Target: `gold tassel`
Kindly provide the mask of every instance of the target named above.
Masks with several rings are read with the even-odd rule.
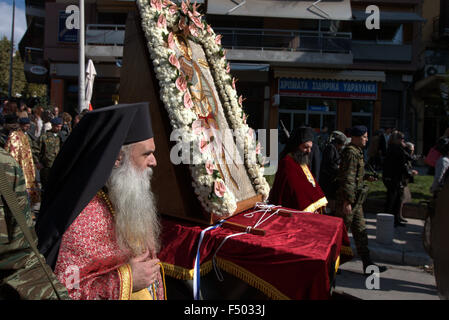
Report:
[[[176,279],[183,280],[193,280],[194,270],[195,269],[189,269],[171,264],[166,263],[162,261],[162,265],[163,265],[165,269],[165,273],[169,276]],[[210,272],[212,269],[212,261],[207,261],[200,266],[200,275],[203,276]]]
[[[241,267],[231,262],[217,257],[216,259],[217,265],[225,271],[237,277],[251,286],[257,289],[273,300],[292,300],[289,298],[272,285],[252,273]]]

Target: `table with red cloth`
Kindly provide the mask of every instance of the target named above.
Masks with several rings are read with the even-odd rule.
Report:
[[[221,269],[231,274],[259,290],[272,299],[328,299],[330,295],[330,286],[338,265],[352,258],[349,239],[342,218],[310,213],[296,213],[291,216],[274,215],[258,227],[265,230],[265,235],[244,234],[228,238],[219,250],[217,250],[227,236],[240,232],[224,226],[205,232],[200,249],[200,274],[205,275],[213,269],[212,260],[216,254],[215,264]],[[207,227],[182,220],[165,217],[162,220],[162,249],[158,256],[164,267],[164,271],[167,276],[182,280],[193,280],[195,258],[201,232]],[[264,213],[258,212],[249,217],[253,209],[227,219],[228,221],[247,226],[254,226]],[[270,214],[265,213],[265,218]]]

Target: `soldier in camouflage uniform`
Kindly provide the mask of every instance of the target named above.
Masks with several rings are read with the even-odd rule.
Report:
[[[8,207],[4,198],[0,196],[0,300],[5,299],[57,299],[56,295],[52,286],[48,279],[45,275],[36,255],[31,248],[14,216]],[[19,209],[23,215],[34,239],[34,243],[37,244],[37,239],[34,230],[24,176],[22,170],[16,161],[2,148],[0,148],[0,169],[4,172],[11,187],[16,195]],[[61,299],[69,299],[66,288],[59,282],[54,274],[50,273],[52,281],[56,288]]]
[[[358,254],[362,259],[364,273],[369,265],[374,265],[370,257],[368,246],[368,237],[366,229],[363,211],[363,204],[366,198],[368,190],[365,180],[374,181],[373,177],[365,174],[364,165],[365,167],[363,149],[368,141],[367,128],[364,126],[354,126],[351,131],[351,142],[343,151],[341,157],[341,162],[337,178],[338,184],[338,188],[336,196],[336,216],[343,218],[347,230],[351,229],[355,242]],[[386,266],[378,266],[380,273],[386,270]]]
[[[41,166],[40,173],[41,181],[44,191],[48,179],[49,173],[55,159],[58,154],[62,144],[61,139],[59,133],[62,127],[62,118],[54,118],[51,120],[52,126],[51,130],[41,135],[37,152],[39,161],[42,167]]]

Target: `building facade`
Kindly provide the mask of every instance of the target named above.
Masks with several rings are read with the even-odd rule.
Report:
[[[202,11],[216,32],[223,35],[222,42],[227,51],[226,57],[231,63],[231,71],[238,81],[237,89],[245,98],[244,107],[249,116],[248,121],[253,128],[279,128],[283,125],[290,131],[298,125],[307,124],[319,131],[325,127],[330,131],[337,129],[342,131],[356,124],[365,124],[372,132],[385,127],[397,127],[413,139],[419,132],[413,123],[419,117],[412,112],[412,91],[417,72],[423,67],[420,58],[422,53],[421,38],[425,21],[423,17],[423,0],[358,0],[322,1],[317,4],[306,1],[209,0],[200,2]],[[40,61],[42,68],[34,68],[42,73],[47,68],[47,73],[34,78],[38,81],[46,81],[49,85],[51,104],[73,114],[77,111],[78,81],[78,30],[68,30],[65,25],[67,14],[64,10],[71,4],[78,5],[78,0],[26,0],[29,31],[20,44],[39,57],[38,61],[30,61],[28,68]],[[92,58],[97,71],[92,102],[94,108],[109,105],[118,100],[121,59],[123,52],[124,32],[127,13],[135,7],[134,1],[85,0],[86,42],[86,62]],[[379,8],[379,29],[367,29],[366,22],[374,13],[366,9],[372,4]],[[35,76],[32,72],[26,72],[30,77]]]
[[[412,94],[412,103],[411,114],[415,116],[415,127],[419,152],[426,155],[431,147],[435,144],[436,140],[444,134],[449,125],[448,101],[449,91],[449,0],[434,0],[436,1],[425,0],[423,6],[423,16],[426,20],[423,27],[421,52],[420,56],[421,60],[421,66],[420,71],[416,76]]]
[[[301,124],[308,124],[318,132],[323,129],[344,131],[353,125],[362,124],[367,126],[371,136],[377,129],[393,127],[404,131],[409,139],[416,140],[416,132],[411,111],[411,93],[415,77],[420,68],[421,38],[423,24],[426,20],[422,16],[423,0],[403,1],[399,0],[367,1],[356,0],[348,1],[323,1],[317,4],[318,8],[307,2],[295,1],[271,1],[273,7],[269,7],[270,1],[264,1],[265,8],[257,7],[257,1],[241,1],[239,5],[231,1],[207,1],[206,11],[208,20],[213,25],[216,32],[223,34],[222,44],[227,48],[227,58],[236,66],[248,64],[253,70],[246,70],[245,79],[257,79],[257,81],[239,81],[237,88],[244,90],[246,86],[257,86],[265,96],[244,106],[254,119],[251,125],[257,128],[286,128],[290,131]],[[372,29],[367,28],[367,22],[374,12],[368,9],[374,4],[379,10],[379,27]]]
[[[74,115],[78,110],[79,41],[78,29],[67,29],[66,20],[74,12],[66,9],[72,5],[78,6],[80,2],[71,0],[26,0],[26,11],[28,23],[28,29],[21,43],[24,53],[32,52],[39,53],[39,60],[25,60],[25,71],[28,79],[32,79],[37,82],[48,83],[50,104]],[[121,61],[123,54],[123,46],[126,20],[128,11],[134,9],[134,2],[126,1],[102,0],[85,0],[85,61],[92,60],[97,74],[95,78],[93,94],[91,103],[94,108],[108,106],[118,101]],[[38,79],[32,72],[30,68],[38,64],[42,74]],[[32,37],[27,37],[27,34],[38,35],[38,41]],[[34,21],[39,21],[39,29]],[[39,8],[38,14],[34,8]]]

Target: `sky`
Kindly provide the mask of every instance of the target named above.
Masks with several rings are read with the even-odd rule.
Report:
[[[13,0],[0,0],[0,37],[6,36],[9,40],[11,37]],[[14,39],[15,46],[16,48],[27,28],[25,14],[25,0],[16,0],[15,16]]]

